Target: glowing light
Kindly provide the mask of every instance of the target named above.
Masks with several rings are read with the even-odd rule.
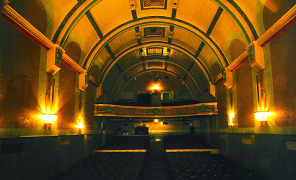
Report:
[[[43,123],[52,123],[56,122],[57,118],[57,115],[51,114],[45,114],[37,116],[45,122]]]
[[[158,84],[155,84],[152,88],[152,90],[160,90],[160,88]]]
[[[80,129],[84,128],[84,126],[82,118],[80,116],[79,120],[80,118],[80,122],[74,127],[80,128]]]
[[[157,123],[158,121],[158,119],[154,119],[154,122]]]
[[[266,111],[257,111],[255,114],[254,112],[255,118],[257,121],[267,121],[269,116],[273,115],[273,113]]]
[[[234,125],[233,119],[234,117],[234,113],[231,113],[229,116],[229,126],[233,127]]]

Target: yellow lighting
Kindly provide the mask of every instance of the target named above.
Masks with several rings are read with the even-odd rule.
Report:
[[[80,122],[74,127],[80,128],[80,129],[84,128],[84,126],[82,118],[78,118],[80,119]]]
[[[268,117],[274,114],[267,111],[256,111],[258,112],[254,113],[255,115],[255,119],[258,121],[267,121]]]
[[[157,123],[158,121],[158,119],[154,119],[154,122]]]
[[[52,123],[56,122],[57,118],[57,115],[51,114],[44,114],[39,116],[37,116],[45,122],[43,123]]]
[[[160,90],[160,88],[158,84],[155,84],[152,88],[152,90]]]
[[[233,120],[234,116],[234,113],[231,113],[229,116],[229,126],[232,126],[233,128],[234,124]]]

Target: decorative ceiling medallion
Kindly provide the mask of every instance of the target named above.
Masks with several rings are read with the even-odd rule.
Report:
[[[154,37],[164,37],[165,29],[164,27],[146,27],[145,26],[144,31],[145,38]]]
[[[163,48],[157,47],[150,47],[152,48],[147,48],[147,55],[163,55]]]
[[[148,67],[162,67],[162,62],[148,62]]]
[[[141,6],[142,10],[147,9],[166,9],[167,5],[167,0],[141,0]]]

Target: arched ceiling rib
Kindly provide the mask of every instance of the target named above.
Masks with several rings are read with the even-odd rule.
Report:
[[[142,71],[136,74],[126,81],[122,87],[120,89],[118,95],[118,97],[120,97],[123,91],[130,81],[131,81],[136,77],[142,74],[156,71],[160,72],[164,72],[168,74],[172,75],[178,78],[182,78],[179,76],[177,75],[179,74],[174,73],[174,72],[163,69],[158,69],[154,68],[156,69],[151,69],[144,71]],[[189,86],[185,81],[185,84],[190,93],[193,98],[194,95],[194,91],[193,91],[191,86]]]
[[[140,19],[136,21],[129,22],[114,29],[107,34],[104,38],[104,39],[98,41],[93,47],[88,54],[84,62],[83,66],[85,69],[89,69],[89,67],[100,51],[113,39],[120,34],[128,30],[136,27],[142,25],[164,24],[168,24],[170,25],[177,26],[190,32],[197,36],[207,45],[211,48],[216,55],[221,64],[221,66],[226,67],[229,63],[224,53],[223,52],[215,42],[208,35],[207,37],[207,33],[203,32],[199,29],[198,28],[191,25],[190,24],[180,20],[173,20],[168,18],[162,17],[146,17],[148,18]],[[198,54],[200,50],[198,50],[194,56],[198,56]]]
[[[63,47],[66,43],[71,33],[79,31],[72,31],[78,25],[83,26],[81,19],[88,20],[89,28],[93,28],[92,32],[96,32],[96,41],[92,40],[95,44],[87,43],[90,49],[86,49],[82,58],[84,59],[80,65],[88,72],[94,64],[98,65],[100,74],[95,76],[100,84],[104,82],[107,75],[113,66],[117,66],[121,74],[119,77],[125,77],[125,72],[127,69],[122,70],[118,63],[128,54],[134,53],[133,59],[138,59],[140,51],[144,48],[151,47],[161,47],[171,49],[179,54],[180,59],[189,57],[192,62],[183,66],[176,66],[186,72],[186,76],[194,80],[194,84],[201,89],[200,86],[208,86],[208,83],[199,83],[200,79],[200,73],[203,73],[209,83],[215,78],[211,70],[213,64],[219,64],[222,70],[233,61],[227,58],[227,49],[225,41],[231,37],[231,31],[236,32],[240,31],[244,38],[249,42],[258,38],[257,32],[248,17],[240,6],[232,0],[224,1],[220,0],[198,1],[193,2],[178,0],[166,0],[167,4],[164,9],[143,9],[140,4],[142,0],[109,1],[97,0],[79,0],[63,20],[53,37],[53,41]],[[144,30],[148,27],[164,27],[164,33],[162,37],[146,37]],[[224,22],[229,25],[222,35],[216,27],[223,28]],[[191,72],[192,68],[195,64],[200,68],[202,72]],[[121,17],[117,17],[113,10],[122,8]],[[102,24],[103,19],[111,19],[110,26],[105,20]],[[130,62],[126,62],[127,66],[134,67]],[[205,13],[201,16],[198,12]],[[166,58],[171,58],[169,53]],[[116,87],[116,82],[112,87]],[[194,7],[198,10],[196,13]],[[180,8],[180,14],[177,13]],[[188,34],[183,37],[182,34]],[[188,37],[194,37],[189,40]],[[177,72],[171,72],[178,75]],[[173,34],[176,30],[176,35]],[[195,12],[188,12],[193,10]],[[231,21],[233,23],[226,23]],[[231,29],[233,25],[236,26]],[[220,38],[221,35],[225,37]],[[205,7],[200,5],[206,5]],[[103,7],[108,9],[102,9]],[[99,58],[100,62],[97,62]]]
[[[117,57],[110,61],[106,67],[103,71],[102,75],[99,81],[99,82],[103,82],[104,81],[106,76],[110,70],[116,63],[119,59],[121,59],[124,55],[133,51],[137,51],[140,49],[138,48],[151,47],[156,47],[158,46],[163,47],[167,47],[178,50],[184,54],[185,54],[193,60],[200,66],[208,80],[209,81],[211,81],[212,77],[211,79],[209,71],[206,67],[199,59],[194,57],[194,55],[182,48],[175,45],[169,44],[166,42],[150,42],[152,43],[147,43],[130,47],[129,47]]]
[[[133,68],[137,66],[142,66],[143,63],[153,62],[157,62],[166,63],[170,65],[176,66],[177,67],[188,74],[188,75],[194,82],[194,83],[198,88],[199,93],[202,94],[202,92],[199,84],[198,81],[190,71],[185,67],[178,63],[173,60],[169,59],[158,59],[146,60],[142,61],[140,58],[140,60],[134,61],[134,63],[130,65],[121,73],[119,77],[117,77],[115,82],[113,83],[112,88],[110,92],[110,94],[113,94],[115,88],[118,83],[125,74]],[[181,77],[185,82],[186,78],[187,77]],[[165,68],[161,68],[159,69],[163,69]]]

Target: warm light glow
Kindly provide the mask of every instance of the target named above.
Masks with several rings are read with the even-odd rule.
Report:
[[[160,90],[160,88],[158,84],[155,84],[152,88],[152,90]]]
[[[258,112],[254,113],[255,115],[255,119],[258,121],[267,121],[269,116],[273,115],[274,114],[267,111],[256,111]]]
[[[158,121],[158,119],[154,119],[154,122],[157,123]]]
[[[154,130],[153,130],[150,132],[154,132]]]
[[[45,122],[43,123],[52,123],[56,122],[57,118],[57,115],[49,114],[44,114],[39,116],[37,116]]]
[[[278,5],[276,4],[274,0],[261,0],[262,3],[265,4],[266,7],[274,13],[279,9]]]
[[[74,126],[81,129],[85,127],[84,126],[82,118],[80,116],[79,120],[80,118],[80,123],[79,121],[78,125]]]
[[[234,119],[234,113],[231,113],[229,116],[229,126],[234,126],[233,117]]]

